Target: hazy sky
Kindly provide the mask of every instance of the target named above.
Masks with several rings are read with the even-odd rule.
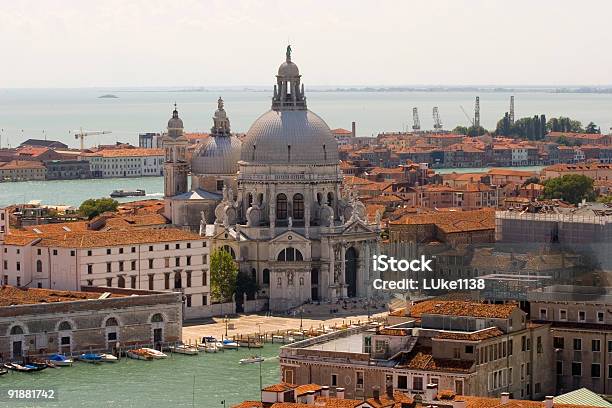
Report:
[[[167,1],[145,0],[35,0],[31,1],[1,0],[0,5],[0,87],[173,86],[271,85],[277,66],[284,60],[284,50],[289,39],[306,85],[398,85],[429,84],[433,85],[498,84],[502,85],[567,84],[612,85],[612,30],[610,24],[612,1],[516,0],[340,1],[286,0],[282,1],[180,0]]]

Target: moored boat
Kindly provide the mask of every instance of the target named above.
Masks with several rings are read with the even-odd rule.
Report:
[[[30,372],[37,371],[39,370],[35,370],[33,366],[27,367],[29,366],[23,366],[16,363],[6,363],[5,362],[4,367],[8,369],[20,372]]]
[[[141,349],[136,349],[130,350],[126,353],[129,358],[141,360],[147,360],[145,361],[153,360],[153,356],[148,352],[144,349],[140,348]]]
[[[170,351],[179,354],[192,355],[196,355],[199,353],[197,348],[195,347],[183,344],[177,344],[177,345],[169,347]]]
[[[222,345],[224,349],[237,349],[241,346],[236,342],[235,341],[228,339],[226,339],[222,341]]]
[[[239,362],[241,364],[252,364],[265,361],[265,360],[263,357],[259,356],[252,356],[248,358],[240,359]]]
[[[249,339],[247,340],[239,340],[238,343],[240,347],[255,348],[263,348],[263,344],[260,342],[254,339]]]
[[[8,373],[8,369],[4,368],[0,368],[0,376],[3,375],[7,374]]]
[[[216,343],[208,343],[210,344],[206,344],[205,349],[204,351],[207,353],[215,353],[219,351],[219,348]]]
[[[112,354],[102,353],[101,355],[100,353],[101,361],[104,362],[111,362],[109,363],[117,362],[118,360],[118,358]]]
[[[73,364],[73,360],[61,354],[55,354],[51,356],[50,355],[49,360],[50,362],[59,367],[66,366],[70,366]]]
[[[144,348],[140,349],[143,350],[149,354],[153,359],[162,359],[167,358],[167,355],[164,353],[158,350],[151,348]]]
[[[84,353],[78,356],[78,360],[81,361],[94,364],[103,362],[102,361],[102,357],[100,354],[92,353]]]

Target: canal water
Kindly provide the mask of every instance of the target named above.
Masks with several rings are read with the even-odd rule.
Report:
[[[260,378],[260,369],[258,364],[239,365],[239,360],[260,352],[267,359],[261,365],[262,382],[264,386],[280,382],[278,354],[280,345],[267,344],[260,350],[241,349],[215,353],[201,353],[197,356],[171,355],[165,360],[144,361],[125,358],[116,363],[92,364],[77,362],[72,366],[32,373],[10,373],[0,377],[0,390],[5,393],[7,389],[56,389],[56,401],[7,402],[6,398],[0,399],[0,407],[80,407],[84,408],[115,407],[146,408],[191,407],[210,408],[223,407],[223,399],[228,407],[244,400],[259,400]]]
[[[133,197],[117,199],[122,202],[138,200],[145,198],[163,198],[163,177],[140,177],[138,178],[121,178],[78,180],[48,181],[6,182],[0,184],[0,207],[18,203],[27,203],[33,200],[39,200],[44,204],[62,204],[78,206],[86,199],[91,198],[108,197],[113,190],[122,189],[145,189],[147,197]],[[482,172],[491,169],[487,168],[462,168],[434,169],[441,174],[454,173]],[[544,166],[527,166],[525,167],[514,167],[506,169],[540,171]]]

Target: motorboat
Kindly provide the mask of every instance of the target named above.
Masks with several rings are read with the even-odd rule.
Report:
[[[102,358],[101,354],[91,353],[85,353],[78,356],[78,360],[81,361],[94,364],[100,363],[102,362]]]
[[[197,347],[195,347],[183,344],[176,344],[178,345],[170,346],[169,348],[171,352],[179,354],[192,355],[197,355],[199,352]]]
[[[153,356],[147,351],[145,349],[139,348],[141,349],[135,349],[127,351],[127,356],[130,358],[140,360],[147,360],[145,361],[153,360]]]
[[[72,366],[73,362],[73,360],[61,354],[53,354],[53,355],[49,357],[49,361],[53,363],[55,365],[59,367],[66,366]]]
[[[204,351],[207,353],[215,353],[219,351],[219,346],[218,348],[217,343],[208,343],[210,344],[206,344],[205,347]]]
[[[266,360],[263,357],[259,356],[252,356],[248,358],[240,359],[239,362],[241,364],[249,364],[260,363]]]
[[[118,361],[118,358],[112,354],[102,353],[101,355],[100,353],[101,361],[104,362],[108,362],[113,363]]]
[[[236,342],[235,341],[228,339],[226,339],[222,341],[222,347],[225,349],[237,349],[241,346]]]
[[[147,352],[153,359],[163,359],[168,357],[167,354],[164,353],[158,350],[151,348],[144,348],[140,349],[143,350]]]
[[[145,190],[141,189],[131,190],[125,190],[121,189],[119,190],[115,190],[111,192],[110,197],[115,198],[125,197],[138,196],[144,196],[146,195]]]
[[[205,336],[203,337],[202,338],[202,343],[217,343],[218,341],[215,337],[211,336]]]

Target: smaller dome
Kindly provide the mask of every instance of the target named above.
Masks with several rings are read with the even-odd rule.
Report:
[[[234,174],[238,172],[238,161],[240,160],[241,148],[241,142],[237,137],[233,136],[212,136],[197,147],[192,157],[191,168],[193,174]]]
[[[291,61],[284,61],[279,67],[278,72],[278,76],[283,77],[295,77],[299,76],[299,70],[296,64]]]

